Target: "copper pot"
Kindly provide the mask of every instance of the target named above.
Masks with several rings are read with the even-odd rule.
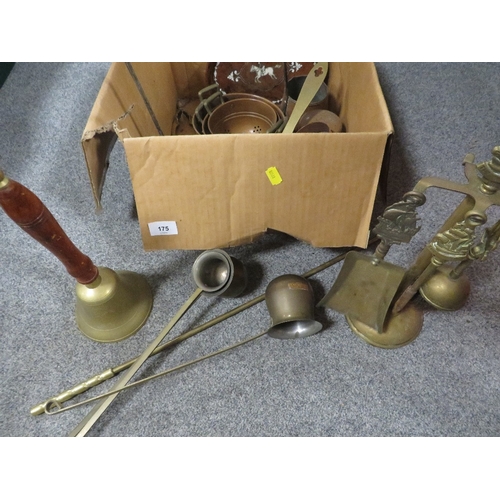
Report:
[[[210,115],[208,119],[208,128],[212,134],[234,134],[265,133],[275,125],[278,120],[276,112],[273,106],[269,103],[253,97],[241,98],[227,101],[217,107]]]

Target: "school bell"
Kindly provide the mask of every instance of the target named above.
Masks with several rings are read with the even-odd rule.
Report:
[[[93,340],[100,342],[116,342],[131,336],[141,328],[149,316],[153,301],[152,292],[145,278],[139,274],[128,271],[114,271],[108,268],[95,266],[89,257],[81,252],[71,241],[49,210],[35,194],[21,184],[8,178],[0,170],[0,205],[11,219],[22,229],[55,255],[63,264],[70,275],[76,279],[76,322],[83,334]]]

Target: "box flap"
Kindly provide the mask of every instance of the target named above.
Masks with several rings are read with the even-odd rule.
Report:
[[[159,135],[153,119],[136,84],[125,63],[116,62],[111,65],[99,92],[82,135],[81,142],[85,157],[95,202],[99,208],[110,153],[116,141],[116,137],[145,137]],[[170,135],[173,121],[177,108],[177,99],[181,97],[193,97],[199,89],[207,84],[207,63],[131,63],[132,67],[164,135]]]
[[[168,248],[187,249],[201,249],[232,246],[248,242],[268,229],[278,230],[317,246],[366,246],[372,209],[388,133],[365,134],[326,134],[224,135],[125,139],[124,144],[130,169],[145,250]],[[148,224],[166,221],[176,223],[178,234],[152,235]],[[283,181],[274,186],[265,173],[269,167],[276,167]],[[375,160],[379,168],[372,167]]]

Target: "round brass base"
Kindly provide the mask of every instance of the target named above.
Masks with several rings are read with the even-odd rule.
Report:
[[[397,314],[389,313],[389,316],[385,323],[383,332],[381,333],[361,322],[346,315],[346,318],[351,329],[359,336],[368,343],[376,347],[392,349],[402,347],[410,343],[416,339],[422,329],[423,323],[423,312],[410,302],[401,312]]]
[[[151,289],[147,281],[142,275],[128,271],[113,271],[107,268],[99,267],[99,276],[95,284],[87,285],[77,284],[76,320],[78,326],[84,335],[95,341],[107,343],[121,341],[136,333],[144,324],[149,316],[153,303],[153,297]]]

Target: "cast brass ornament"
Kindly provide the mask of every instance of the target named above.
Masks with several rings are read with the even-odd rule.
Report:
[[[404,195],[403,200],[395,203],[386,209],[382,215],[377,218],[378,224],[374,227],[373,231],[385,244],[390,246],[394,244],[409,243],[413,236],[421,229],[417,225],[418,221],[420,220],[416,211],[417,207],[423,205],[426,200],[425,196],[421,193],[415,192],[409,192]]]
[[[417,337],[423,325],[423,315],[411,301],[418,292],[432,307],[452,311],[463,307],[470,293],[470,283],[464,272],[473,262],[482,260],[497,247],[500,240],[500,221],[483,231],[479,242],[477,238],[477,228],[487,222],[487,209],[494,205],[500,205],[500,145],[492,149],[492,160],[474,165],[474,156],[468,153],[463,162],[467,183],[462,184],[439,178],[431,177],[421,179],[410,193],[405,194],[404,199],[385,210],[374,230],[382,240],[371,260],[356,253],[350,258],[348,253],[343,267],[332,288],[320,303],[344,314],[352,330],[366,341],[375,346],[389,348],[400,347],[409,343]],[[416,209],[425,202],[425,192],[431,187],[460,193],[466,196],[421,252],[407,271],[383,261],[392,243],[408,243],[418,230]]]
[[[418,311],[400,315],[397,320],[391,322],[391,329],[387,331],[387,315],[393,299],[400,286],[405,273],[405,269],[384,260],[391,246],[395,244],[409,243],[419,229],[417,225],[419,219],[416,212],[417,207],[425,203],[425,195],[413,191],[405,194],[402,200],[386,208],[383,214],[378,217],[378,222],[373,231],[381,240],[372,256],[367,256],[360,252],[353,251],[349,253],[334,285],[320,303],[344,314],[352,329],[365,340],[374,345],[381,347],[399,347],[412,341],[420,332],[422,320]]]
[[[500,205],[500,145],[492,149],[492,160],[478,164],[474,164],[474,156],[470,154],[466,155],[463,164],[468,184],[461,184],[447,180],[433,177],[423,178],[415,186],[414,191],[424,193],[430,187],[457,192],[465,195],[464,199],[445,222],[431,243],[422,250],[415,261],[406,273],[396,302],[393,307],[393,312],[400,312],[419,290],[423,292],[422,296],[431,303],[434,302],[427,291],[432,284],[425,287],[426,282],[439,271],[439,280],[443,283],[448,283],[449,279],[443,281],[451,270],[448,266],[438,271],[445,262],[454,262],[471,258],[473,254],[473,234],[474,228],[485,223],[487,219],[487,209],[494,205]],[[457,288],[457,283],[450,283],[450,294],[461,293],[463,298],[457,297],[453,309],[461,307],[465,302],[462,295],[468,295],[463,277],[457,291],[453,292],[452,288]],[[458,264],[458,271],[450,276],[463,275],[463,270],[464,264]],[[435,306],[440,307],[436,301]],[[449,299],[453,305],[453,300]]]

